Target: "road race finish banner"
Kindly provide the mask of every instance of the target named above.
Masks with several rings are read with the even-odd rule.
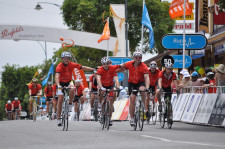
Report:
[[[207,40],[205,36],[201,34],[186,34],[185,37],[185,49],[188,50],[200,50],[205,48],[207,44]],[[165,49],[170,50],[179,50],[183,49],[183,35],[181,34],[168,34],[164,36],[162,40],[162,45]]]
[[[181,120],[182,122],[186,122],[191,123],[193,122],[198,108],[200,103],[203,96],[203,94],[193,93],[192,92],[189,98],[188,102],[186,106],[183,114]]]
[[[209,33],[209,28],[208,13],[209,15],[208,6],[208,0],[199,0],[199,6],[198,4],[199,8],[199,16],[200,14],[199,19],[199,31],[204,30],[205,30],[205,33]]]
[[[75,68],[73,72],[72,71],[74,82],[77,78],[78,79],[82,80],[82,85],[83,83],[84,88],[88,88],[88,86],[85,75],[83,69],[79,69]]]
[[[113,52],[116,42],[117,38],[113,37],[110,37],[109,44],[107,47],[107,42],[103,42],[99,43],[96,42],[96,39],[98,39],[102,36],[99,34],[97,34],[85,32],[70,30],[61,29],[45,27],[30,26],[18,25],[0,25],[0,35],[1,33],[0,39],[3,40],[9,39],[14,40],[26,40],[39,41],[43,41],[57,43],[62,43],[62,41],[60,41],[60,38],[63,37],[66,39],[73,39],[77,46],[80,46],[94,48],[103,50],[107,51],[107,48],[109,51]]]
[[[208,93],[204,94],[200,104],[194,120],[194,123],[207,124],[208,124],[209,119],[212,112],[214,106],[216,102],[217,96],[218,98],[218,93]]]
[[[212,125],[216,125],[221,126],[224,120],[225,114],[225,93],[223,93],[219,95],[212,111],[212,113],[209,120],[208,124]]]
[[[175,108],[173,110],[173,120],[176,121],[180,121],[186,105],[187,104],[190,93],[183,93],[185,94],[180,94],[178,99],[175,105]]]

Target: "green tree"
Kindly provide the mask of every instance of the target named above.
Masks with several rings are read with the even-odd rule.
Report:
[[[103,0],[91,0],[93,1],[85,0],[65,0],[62,7],[61,6],[63,17],[65,22],[69,27],[70,29],[82,31],[92,32],[101,34],[105,23],[102,22],[102,14],[105,10],[106,12],[105,16],[109,16],[109,10],[110,4],[119,4],[124,3],[124,1],[118,0],[113,0],[109,1]],[[169,3],[165,2],[161,2],[158,0],[146,0],[146,5],[148,9],[150,16],[151,22],[153,27],[155,39],[155,47],[153,51],[157,52],[161,52],[164,50],[161,44],[161,40],[163,36],[168,33],[171,33],[174,25],[175,21],[170,18],[169,13]],[[139,46],[141,37],[142,1],[143,0],[128,0],[128,16],[129,30],[128,35],[130,46],[130,50],[133,51]],[[149,46],[148,33],[145,33],[144,38],[145,38],[144,43],[144,52],[149,51]],[[116,36],[115,28],[114,23],[110,23],[110,28],[111,36]],[[87,52],[87,48],[79,49],[83,53]]]
[[[220,1],[216,4],[218,4],[220,8],[219,11],[220,13],[224,11],[225,9],[225,1],[223,0],[218,0]]]

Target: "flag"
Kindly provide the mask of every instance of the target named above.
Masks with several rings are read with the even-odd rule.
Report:
[[[183,6],[184,0],[176,0],[172,1],[172,2],[169,9],[169,14],[172,19],[176,18],[177,17],[183,16],[184,7]],[[185,10],[185,15],[191,15],[192,13],[192,5],[188,3],[188,0],[186,2],[185,8],[186,12]]]
[[[150,44],[150,48],[151,50],[154,46],[154,34],[150,19],[148,11],[146,6],[144,3],[144,6],[142,18],[142,24],[148,28],[149,30],[149,36]]]
[[[48,80],[50,75],[54,73],[54,65],[53,62],[49,70],[47,77],[43,80],[42,85],[43,86],[45,86]]]
[[[38,69],[32,79],[27,85],[29,86],[32,82],[32,80],[42,72],[42,70],[40,69]]]
[[[110,33],[109,24],[108,20],[109,20],[107,17],[107,21],[104,27],[104,29],[102,35],[98,41],[99,44],[102,40],[106,40],[110,39]]]

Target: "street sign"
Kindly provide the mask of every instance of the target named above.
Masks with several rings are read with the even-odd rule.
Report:
[[[129,61],[133,60],[129,57],[110,57],[108,58],[112,61],[112,65],[117,65],[122,64],[128,61]]]
[[[205,36],[200,34],[186,34],[185,37],[185,49],[188,50],[199,50],[205,48],[207,44],[207,40]],[[167,34],[167,35],[163,37],[162,41],[162,45],[165,49],[172,50],[183,49],[183,35],[181,34]]]
[[[164,67],[166,63],[168,64],[172,64],[170,63],[174,64],[174,60],[172,56],[168,55],[165,56],[161,59],[161,63],[163,67]]]
[[[122,73],[118,73],[117,72],[119,81],[122,81],[124,78],[124,74]]]
[[[183,56],[181,55],[172,55],[172,56],[174,60],[174,67],[172,68],[183,68]],[[185,56],[185,68],[187,68],[191,66],[192,62],[192,61],[191,57],[190,57],[186,55]]]

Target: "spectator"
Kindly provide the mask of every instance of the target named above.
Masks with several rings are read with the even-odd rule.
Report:
[[[119,95],[119,99],[123,99],[127,97],[127,95],[126,97],[127,93],[125,89],[121,86],[120,85],[120,90],[121,90]]]
[[[204,84],[204,80],[202,79],[198,79],[199,76],[197,72],[195,71],[191,74],[192,80],[191,79],[191,84],[192,88],[194,86],[203,86]],[[203,91],[200,89],[195,88],[195,91],[193,92],[199,93]]]
[[[179,88],[183,88],[187,86],[191,86],[191,83],[190,76],[189,72],[184,72],[183,75],[183,77],[179,85],[178,86]]]
[[[217,67],[215,67],[216,74],[215,75],[215,82],[216,86],[225,86],[225,66],[222,64],[221,64]]]
[[[207,79],[209,80],[209,84],[205,84],[204,87],[210,87],[208,89],[208,93],[216,93],[216,88],[215,87],[213,88],[212,86],[215,86],[215,81],[214,76],[215,76],[213,72],[208,72],[207,75]]]

